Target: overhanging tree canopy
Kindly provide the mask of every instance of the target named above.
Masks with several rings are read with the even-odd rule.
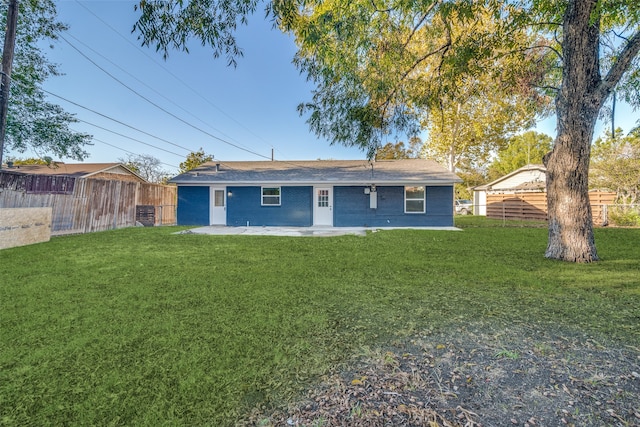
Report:
[[[267,11],[282,28],[295,34],[299,48],[295,63],[317,84],[313,100],[302,108],[310,114],[311,129],[333,141],[366,147],[371,157],[384,133],[392,130],[409,130],[420,125],[424,106],[431,108],[443,100],[458,99],[460,84],[475,76],[490,76],[511,92],[554,97],[558,131],[552,151],[546,156],[549,229],[549,242],[545,255],[550,258],[578,262],[589,262],[597,259],[588,194],[588,169],[591,144],[598,115],[613,89],[617,87],[626,100],[637,105],[640,101],[640,3],[634,0],[464,1],[338,0],[275,0],[267,4]],[[215,55],[225,54],[230,61],[240,53],[234,39],[235,27],[257,8],[257,0],[144,0],[139,4],[143,14],[136,27],[146,44],[155,44],[159,49],[184,48],[192,35],[213,46]]]
[[[43,155],[48,154],[82,160],[89,154],[83,149],[91,141],[91,136],[71,130],[68,126],[77,121],[73,115],[63,110],[59,105],[48,102],[41,86],[46,79],[60,74],[56,66],[50,63],[42,52],[38,43],[44,40],[56,39],[58,33],[65,30],[66,26],[57,21],[55,4],[50,0],[19,2],[19,9],[16,43],[11,80],[8,113],[6,127],[6,147],[18,152],[23,152],[30,148]],[[3,1],[3,14],[0,18],[0,25],[4,25],[6,18],[6,8]]]

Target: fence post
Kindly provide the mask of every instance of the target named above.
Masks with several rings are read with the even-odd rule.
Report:
[[[607,226],[608,224],[608,205],[604,204],[602,206],[602,226]]]

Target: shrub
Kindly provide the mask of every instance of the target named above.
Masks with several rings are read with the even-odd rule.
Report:
[[[610,207],[608,213],[608,217],[609,221],[612,225],[621,226],[640,226],[640,207],[637,205],[616,205]]]

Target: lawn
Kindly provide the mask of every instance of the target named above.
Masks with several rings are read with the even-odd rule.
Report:
[[[181,228],[137,228],[55,238],[46,243],[0,251],[0,425],[232,425],[256,405],[271,405],[294,399],[320,376],[344,364],[367,347],[381,347],[425,330],[437,331],[480,320],[497,325],[528,324],[561,328],[624,346],[640,346],[640,229],[596,229],[596,239],[602,262],[586,265],[567,264],[543,259],[547,230],[519,223],[511,228],[472,217],[457,220],[462,232],[396,230],[372,233],[363,236],[318,237],[216,236],[175,233]]]

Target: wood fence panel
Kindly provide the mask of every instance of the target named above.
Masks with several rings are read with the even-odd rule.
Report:
[[[155,225],[176,224],[177,186],[170,186],[146,183],[140,184],[136,205],[151,205],[156,207],[155,218]]]
[[[597,225],[606,225],[608,221],[607,216],[606,210],[606,206],[613,205],[616,198],[616,193],[612,192],[607,192],[595,191],[589,193],[590,200],[592,212],[593,223]]]
[[[497,219],[541,220],[547,220],[547,205],[545,192],[531,192],[529,193],[493,194],[487,194],[487,217]],[[589,194],[594,224],[603,224],[606,220],[603,211],[603,206],[613,204],[616,194],[607,192],[590,192]]]
[[[72,194],[76,178],[68,176],[28,175],[0,171],[0,189],[5,189],[17,191],[22,191],[26,193],[50,194],[54,193],[63,194]]]
[[[40,180],[35,185],[32,176],[0,172],[0,207],[5,208],[40,207],[52,207],[52,235],[82,233],[134,226],[136,222],[136,205],[147,204],[156,206],[156,225],[175,224],[176,200],[176,187],[130,181],[91,179],[77,179],[70,177],[55,177],[58,179]],[[72,178],[74,182],[60,178]],[[34,189],[38,192],[30,191]]]
[[[524,193],[520,194],[487,194],[487,217],[492,218],[546,220],[546,193]]]

